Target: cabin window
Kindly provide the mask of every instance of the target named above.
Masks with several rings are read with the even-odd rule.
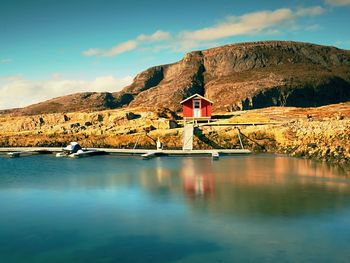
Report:
[[[200,101],[198,100],[194,100],[194,109],[200,109]]]

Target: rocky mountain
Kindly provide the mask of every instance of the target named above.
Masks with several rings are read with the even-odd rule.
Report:
[[[165,107],[175,110],[179,110],[181,100],[195,93],[203,95],[214,101],[214,110],[231,111],[241,109],[251,109],[272,106],[285,106],[308,107],[318,106],[341,102],[350,101],[350,51],[328,46],[324,46],[306,43],[285,41],[263,41],[228,45],[201,51],[189,52],[181,61],[171,64],[158,66],[147,69],[136,76],[132,84],[126,87],[122,91],[114,93],[87,93],[70,95],[27,107],[19,110],[23,114],[32,114],[42,112],[49,112],[70,111],[92,109],[110,109],[128,106]]]
[[[114,94],[120,104],[124,105],[128,104],[132,106],[140,105],[147,106],[168,107],[174,109],[179,109],[179,101],[194,93],[198,93],[205,96],[214,101],[214,108],[222,110],[248,109],[272,106],[297,106],[301,107],[318,106],[350,100],[350,51],[342,50],[332,47],[297,42],[269,41],[228,45],[216,48],[188,53],[182,60],[176,63],[151,68],[137,75],[132,84],[120,92]],[[122,98],[127,98],[124,102]]]

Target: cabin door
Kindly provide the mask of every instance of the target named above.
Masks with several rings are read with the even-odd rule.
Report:
[[[201,117],[201,105],[200,100],[193,100],[193,116],[194,118],[198,118]]]

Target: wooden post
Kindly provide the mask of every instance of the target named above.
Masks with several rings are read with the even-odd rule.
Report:
[[[240,143],[242,149],[244,149],[244,147],[241,139],[240,132],[239,128],[237,127],[236,126],[238,136]]]
[[[138,142],[141,136],[141,134],[140,134],[137,139],[136,143],[134,145],[133,150],[136,149]]]

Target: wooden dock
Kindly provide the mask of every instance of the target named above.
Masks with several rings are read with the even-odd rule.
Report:
[[[170,150],[134,149],[128,149],[106,148],[84,148],[84,150],[94,150],[99,151],[102,153],[114,155],[130,155],[128,156],[136,155],[138,156],[145,155],[145,157],[168,156],[212,156],[213,158],[217,158],[222,155],[243,154],[249,154],[252,152],[247,149],[224,149],[202,150]],[[0,147],[0,153],[6,154],[9,153],[15,153],[21,155],[21,153],[29,153],[44,154],[57,153],[62,151],[62,148],[58,147]]]

